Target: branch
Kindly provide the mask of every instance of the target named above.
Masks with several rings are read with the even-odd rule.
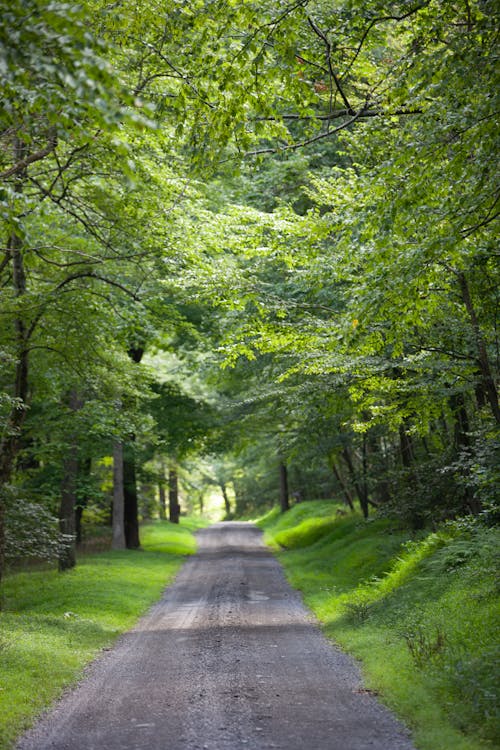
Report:
[[[399,16],[394,15],[390,16],[384,16],[376,18],[371,21],[363,34],[353,57],[342,77],[343,79],[354,64],[361,51],[362,47],[371,31],[377,24],[392,20],[398,22],[406,19],[429,5],[430,0],[427,0],[406,13]]]
[[[500,215],[500,211],[493,211],[500,198],[500,191],[496,196],[485,217],[480,221],[474,225],[469,227],[464,228],[461,232],[461,235],[465,238],[469,236],[479,229],[487,225],[496,219]]]
[[[326,55],[329,71],[331,76],[348,112],[349,115],[353,114],[353,110],[341,86],[338,78],[333,69],[331,58],[331,45],[325,33],[321,31],[309,15],[307,19],[310,26],[314,32],[324,43],[326,50]]]
[[[301,7],[305,7],[309,2],[309,0],[299,0],[298,2],[292,5],[285,9],[281,15],[271,21],[266,25],[276,28],[281,22],[285,18],[296,10]]]
[[[23,171],[30,164],[41,160],[54,151],[57,146],[57,133],[53,127],[49,135],[48,145],[44,148],[22,159],[1,174],[0,172],[0,179],[5,179],[15,174]]]
[[[307,120],[328,121],[354,114],[356,112],[340,109],[327,114],[319,115],[286,114],[279,116],[261,117],[255,118],[255,121],[261,122],[264,121],[276,121],[289,120],[298,121]],[[381,109],[375,109],[367,107],[360,110],[357,115],[361,118],[403,116],[422,114],[422,109],[399,109],[387,112]]]
[[[69,276],[61,282],[52,290],[52,294],[56,293],[71,282],[80,278],[93,278],[101,281],[107,284],[118,288],[136,301],[141,301],[138,295],[118,282],[93,272],[82,272]],[[31,337],[44,314],[46,308],[42,308],[35,317],[26,333],[25,341],[28,341]]]
[[[213,104],[202,96],[196,86],[191,80],[189,76],[185,74],[180,70],[152,43],[147,43],[145,46],[151,50],[175,73],[178,78],[189,86],[202,103],[213,109],[217,108]]]
[[[71,282],[80,278],[93,278],[115,287],[118,288],[136,301],[140,301],[140,298],[132,291],[120,283],[96,273],[92,272],[82,272],[69,276],[57,285],[54,290],[56,292]]]
[[[340,131],[348,127],[361,117],[361,112],[364,110],[361,110],[348,120],[332,130],[321,133],[313,137],[297,143],[284,146],[280,148],[271,148],[259,149],[255,151],[248,152],[247,156],[252,156],[267,153],[276,153],[290,150],[294,150],[311,144],[315,142],[331,136]]]

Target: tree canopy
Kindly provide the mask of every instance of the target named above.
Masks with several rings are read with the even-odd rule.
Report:
[[[279,498],[279,467],[287,467],[290,490],[296,499],[333,496],[399,516],[415,526],[467,513],[494,520],[498,499],[499,405],[498,122],[498,34],[495,4],[490,0],[404,0],[267,2],[207,0],[173,4],[87,0],[79,5],[35,0],[3,1],[0,28],[0,65],[3,93],[0,109],[1,306],[0,363],[0,559],[15,557],[20,514],[13,509],[30,506],[26,519],[59,514],[69,545],[76,530],[64,525],[76,510],[110,521],[109,461],[115,446],[122,445],[132,517],[158,495],[148,485],[164,482],[164,465],[175,462],[187,494],[206,483],[232,488],[238,514],[249,513]],[[213,467],[189,481],[195,457]],[[155,367],[155,354],[167,353],[168,375]]]

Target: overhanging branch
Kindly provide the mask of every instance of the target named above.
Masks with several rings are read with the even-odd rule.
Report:
[[[46,147],[23,158],[2,173],[0,173],[0,179],[5,179],[24,170],[28,166],[32,163],[39,161],[43,159],[55,150],[57,146],[57,134],[54,127],[49,134],[48,143]]]

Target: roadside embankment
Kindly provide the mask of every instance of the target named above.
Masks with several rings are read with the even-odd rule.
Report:
[[[119,635],[130,628],[152,603],[159,599],[162,591],[171,581],[187,555],[195,552],[196,546],[193,531],[203,523],[183,518],[179,527],[162,521],[141,528],[142,550],[112,551],[84,556],[75,568],[62,574],[55,570],[45,569],[9,574],[2,583],[2,598],[0,616],[0,749],[10,748],[15,737],[31,724],[33,718],[54,701],[67,686],[76,682],[85,666],[102,649],[109,648]]]
[[[496,746],[498,739],[498,725],[495,663],[498,659],[498,591],[497,566],[499,543],[498,530],[462,523],[448,524],[436,532],[420,532],[417,536],[386,517],[365,521],[357,514],[346,514],[341,506],[325,501],[299,503],[282,516],[276,509],[258,521],[267,541],[275,550],[293,586],[301,590],[305,601],[324,625],[326,634],[361,660],[367,684],[412,728],[416,745],[423,750],[479,750]]]

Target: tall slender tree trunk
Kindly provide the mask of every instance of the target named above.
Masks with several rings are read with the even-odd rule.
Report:
[[[138,512],[138,504],[134,446],[135,440],[135,435],[131,435],[129,443],[123,445],[123,474],[124,496],[124,525],[126,544],[127,549],[138,549],[140,546],[139,527]]]
[[[165,471],[166,471],[164,462],[162,457],[160,460],[160,478],[158,482],[159,504],[159,515],[161,520],[165,520],[167,516],[166,511],[166,501],[165,480],[166,482]]]
[[[450,404],[454,417],[454,446],[457,453],[463,452],[468,453],[471,445],[469,420],[465,400],[462,393],[457,393],[450,396]],[[465,472],[464,493],[466,508],[473,514],[477,515],[481,510],[481,504],[475,496],[467,481],[467,476],[470,472],[466,467]]]
[[[76,495],[79,463],[78,458],[78,446],[77,437],[74,433],[70,438],[70,444],[66,455],[63,461],[63,477],[61,487],[61,497],[59,513],[59,527],[61,535],[61,542],[58,562],[60,572],[76,566],[76,517],[75,513],[77,500]],[[74,416],[82,406],[82,401],[74,387],[69,393],[68,405],[71,412]]]
[[[220,482],[220,486],[223,497],[226,516],[229,516],[231,512],[231,507],[229,497],[227,492],[227,488],[224,482]]]
[[[280,487],[280,504],[281,512],[286,512],[290,507],[289,498],[288,477],[288,473],[286,464],[282,461],[279,465]]]
[[[493,376],[486,345],[474,304],[472,298],[466,276],[462,271],[457,274],[460,287],[462,299],[468,314],[474,333],[475,341],[477,349],[479,370],[481,375],[481,383],[482,387],[479,391],[485,394],[493,415],[497,423],[500,423],[500,408],[498,394]],[[478,393],[477,387],[475,392]]]
[[[402,463],[405,468],[411,469],[413,464],[413,446],[411,438],[406,429],[405,425],[402,422],[399,427],[399,432],[401,456]]]
[[[169,470],[169,518],[170,522],[177,524],[179,523],[180,512],[180,508],[178,496],[178,475],[176,466],[172,466]]]
[[[61,540],[58,561],[58,566],[60,571],[64,571],[70,569],[76,565],[76,539],[75,518],[76,496],[76,484],[78,472],[78,464],[77,449],[75,445],[70,447],[68,454],[63,463],[63,479],[61,487],[61,496],[59,512],[59,528],[61,535]]]
[[[165,484],[163,479],[158,482],[159,504],[159,515],[161,520],[166,520],[166,499]]]
[[[352,496],[334,460],[332,458],[331,464],[333,473],[340,487],[346,503],[353,512],[354,510],[354,506]]]
[[[349,449],[346,447],[341,454],[347,466],[352,482],[357,494],[364,519],[368,518],[369,512],[369,502],[365,484],[361,484],[358,480],[355,468]]]
[[[28,339],[29,333],[23,317],[19,314],[14,320],[14,325],[16,344],[16,367],[13,394],[15,401],[6,422],[0,446],[0,581],[3,577],[5,554],[5,498],[2,489],[9,484],[13,472],[15,459],[20,447],[20,435],[28,407],[29,369]],[[10,260],[12,271],[12,283],[15,296],[19,298],[25,295],[27,288],[23,254],[23,242],[21,236],[13,231],[8,238],[6,252]],[[13,155],[14,163],[21,161],[26,152],[26,145],[17,137],[14,141]],[[14,193],[22,193],[27,173],[23,170],[14,186]]]
[[[406,472],[408,482],[417,496],[423,492],[423,489],[417,472],[415,469],[415,454],[412,439],[406,428],[405,421],[399,425],[400,448],[402,464]],[[423,528],[425,524],[425,517],[416,505],[411,513],[411,521],[413,529],[417,530]]]
[[[454,446],[457,452],[461,450],[461,449],[470,447],[470,426],[465,401],[462,393],[451,394],[449,402],[454,418]]]
[[[387,461],[383,452],[381,442],[373,432],[369,431],[367,435],[367,446],[372,458],[372,462],[374,466],[373,472],[376,477],[375,485],[373,489],[373,493],[376,497],[377,505],[383,504],[389,502],[391,498],[390,487],[388,477],[388,468]]]
[[[126,546],[129,549],[138,549],[140,545],[137,488],[135,454],[135,435],[131,433],[128,445],[124,443],[123,450],[123,471],[124,493],[124,523]],[[128,349],[128,354],[131,360],[136,364],[140,363],[144,353],[144,348],[137,346],[133,346]]]
[[[76,545],[80,544],[82,540],[82,522],[83,512],[88,503],[88,496],[77,497],[77,505],[75,509],[75,525]],[[88,481],[91,475],[92,461],[90,457],[86,457],[79,465],[79,476],[84,476],[86,481]]]
[[[124,473],[123,450],[123,444],[118,441],[114,443],[113,452],[113,501],[112,524],[112,549],[126,549],[126,543],[124,517]]]

